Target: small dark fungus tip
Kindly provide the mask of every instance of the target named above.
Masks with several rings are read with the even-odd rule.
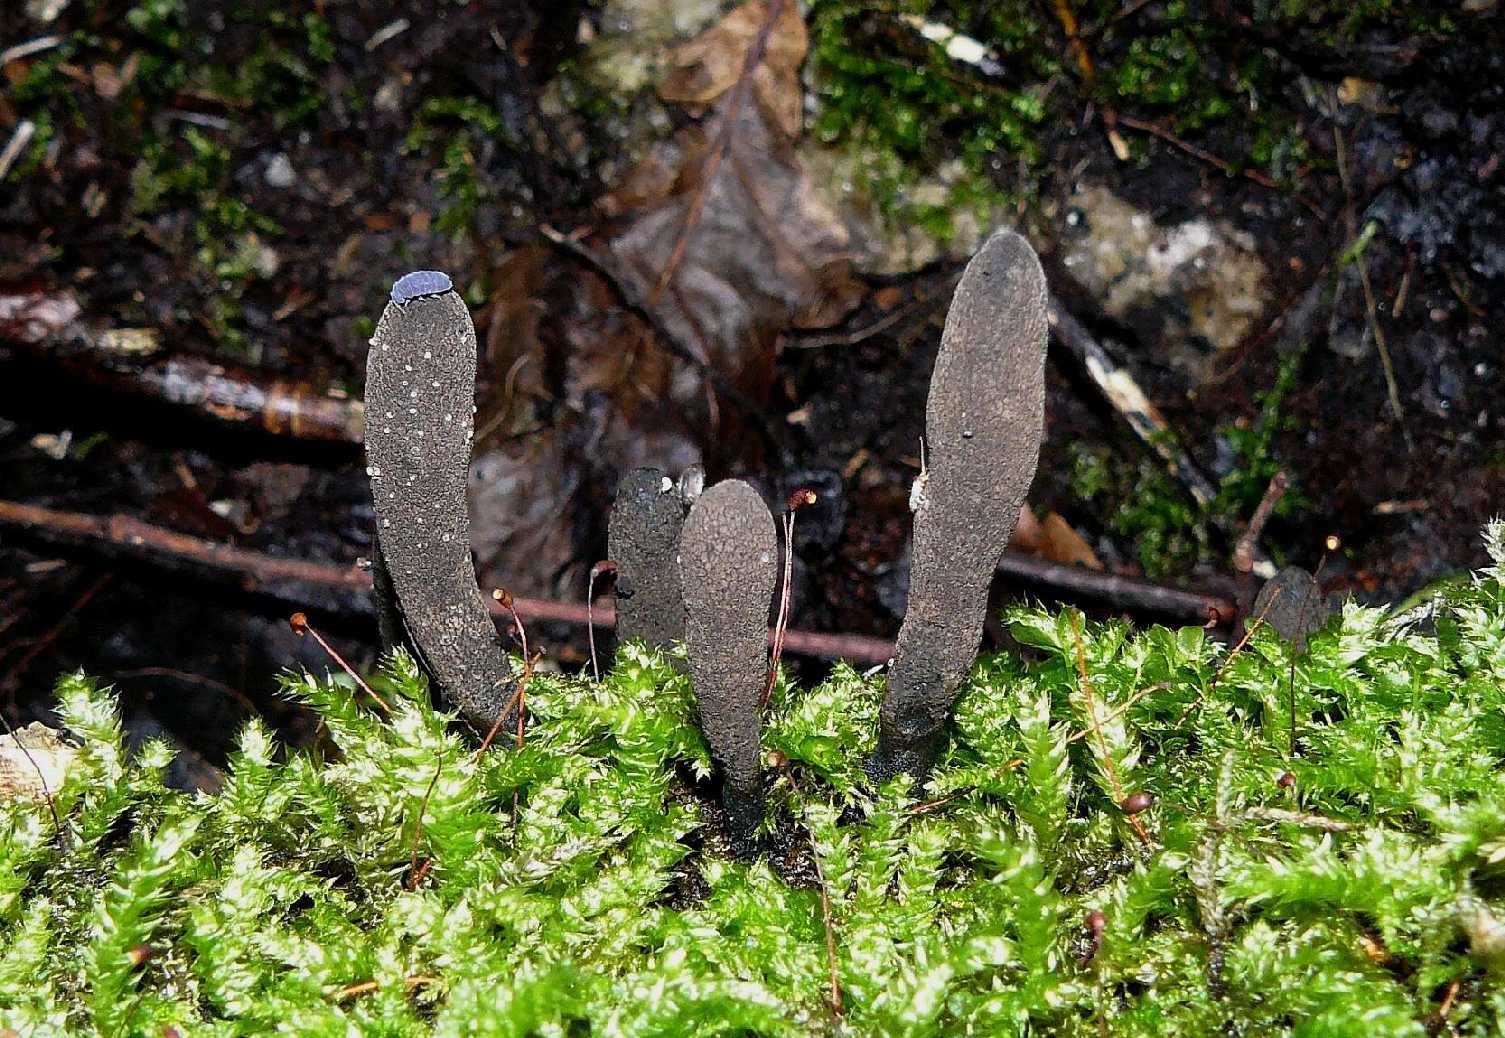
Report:
[[[443,294],[453,289],[453,281],[445,272],[434,270],[421,270],[408,273],[395,282],[391,290],[391,299],[398,303],[405,303],[419,298]]]

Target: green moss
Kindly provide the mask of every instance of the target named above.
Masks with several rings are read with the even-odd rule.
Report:
[[[1050,49],[1038,47],[1039,36],[1050,29],[1030,4],[1014,2],[980,6],[963,21],[948,20],[944,5],[917,3],[877,6],[841,0],[816,0],[810,14],[812,82],[821,107],[812,128],[816,138],[860,153],[865,173],[861,187],[877,210],[894,221],[921,222],[930,232],[944,238],[951,232],[948,211],[962,205],[985,209],[1002,204],[1030,186],[1017,184],[1013,195],[1000,187],[999,170],[1037,169],[1042,159],[1038,137],[1049,112],[1041,97],[1044,82],[1060,68]],[[932,15],[963,32],[974,19],[1000,58],[1021,68],[1027,84],[1007,87],[990,83],[948,58],[941,47],[927,42],[898,19],[900,14]],[[915,205],[908,200],[905,190],[949,158],[961,159],[967,175],[951,186],[946,205]]]
[[[0,803],[0,1025],[25,1033],[349,1034],[1040,1034],[1198,1036],[1216,1033],[1425,1035],[1445,997],[1454,1034],[1497,1034],[1505,999],[1498,972],[1505,851],[1505,528],[1488,532],[1495,567],[1441,591],[1435,623],[1423,631],[1374,610],[1348,605],[1297,659],[1265,629],[1234,655],[1202,631],[1085,624],[1079,614],[1013,610],[1005,619],[1031,661],[999,656],[979,663],[956,713],[953,741],[925,790],[866,789],[862,772],[882,689],[844,666],[816,689],[778,688],[764,734],[772,783],[769,820],[790,873],[721,856],[711,802],[687,784],[710,768],[684,675],[661,656],[629,647],[603,683],[538,674],[529,689],[530,728],[524,748],[477,754],[433,709],[413,661],[399,654],[377,684],[396,709],[388,718],[357,707],[349,681],[290,676],[285,691],[321,717],[325,751],[288,751],[258,721],[247,724],[220,794],[189,796],[165,788],[162,743],[128,756],[111,695],[79,675],[60,683],[61,715],[81,749],[55,799],[63,834],[43,803]],[[844,1022],[833,1017],[821,889],[827,895]],[[1152,806],[1130,817],[1118,805],[1130,793],[1150,794]],[[1104,916],[1100,940],[1086,925],[1092,911]],[[1299,722],[1292,757],[1289,694]]]
[[[1143,9],[1120,21],[1120,0],[1072,3],[1095,69],[1095,83],[1083,78],[1050,5],[1007,0],[987,5],[957,0],[889,0],[881,5],[843,0],[813,0],[810,10],[812,83],[820,106],[813,128],[820,140],[855,151],[878,172],[865,185],[875,206],[897,223],[916,219],[906,193],[950,158],[963,160],[969,193],[990,190],[996,203],[1034,195],[1046,171],[1041,159],[1054,128],[1079,122],[1090,104],[1154,120],[1185,139],[1208,139],[1231,166],[1260,168],[1282,184],[1295,185],[1314,162],[1303,133],[1304,101],[1290,93],[1292,66],[1242,30],[1201,5],[1175,0]],[[1261,33],[1301,32],[1332,48],[1346,47],[1359,33],[1379,27],[1432,36],[1455,31],[1455,18],[1433,5],[1373,0],[1350,3],[1279,2],[1255,4],[1249,15]],[[902,18],[919,15],[983,43],[996,55],[1003,72],[994,78],[947,56],[940,45],[927,42]],[[1148,140],[1125,129],[1132,148],[1142,151]]]
[[[481,207],[497,205],[498,195],[476,165],[476,156],[488,144],[507,146],[516,145],[501,116],[490,104],[472,96],[449,96],[430,99],[423,104],[403,143],[403,151],[408,154],[426,155],[436,165],[435,174],[444,203],[434,225],[453,240],[459,241],[471,231]]]
[[[1280,410],[1286,396],[1297,384],[1305,351],[1297,351],[1282,359],[1274,382],[1269,389],[1256,395],[1257,412],[1252,420],[1229,423],[1217,431],[1229,448],[1235,460],[1228,474],[1222,478],[1211,511],[1214,517],[1228,524],[1245,523],[1264,495],[1271,479],[1285,466],[1276,451],[1278,437],[1295,427],[1294,422]],[[1290,488],[1277,504],[1273,514],[1282,517],[1293,516],[1306,506],[1306,500],[1298,488]]]

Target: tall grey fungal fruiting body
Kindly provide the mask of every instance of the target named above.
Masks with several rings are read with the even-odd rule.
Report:
[[[446,274],[422,270],[398,279],[370,345],[365,398],[365,443],[377,528],[376,588],[385,641],[406,643],[435,682],[442,696],[483,732],[490,729],[510,700],[517,682],[479,589],[471,555],[466,490],[472,443],[477,344],[471,317]]]
[[[767,666],[767,625],[777,574],[777,534],[773,519],[761,496],[746,482],[728,479],[708,489],[694,503],[685,522],[679,550],[690,672],[703,730],[723,778],[723,797],[734,847],[744,855],[754,850],[756,831],[762,819],[764,798],[760,768],[760,696]]]
[[[907,612],[900,630],[881,709],[878,746],[867,768],[878,783],[905,772],[918,780],[927,776],[940,747],[946,721],[980,645],[992,576],[1009,540],[1036,469],[1044,414],[1043,372],[1047,335],[1047,287],[1037,256],[1025,239],[1009,231],[993,235],[969,262],[951,302],[931,383],[926,416],[927,471],[913,496],[914,522],[912,570]]]
[[[642,468],[629,471],[619,482],[609,521],[608,556],[617,564],[615,583],[617,636],[620,642],[640,640],[651,646],[665,647],[684,637],[684,602],[677,556],[688,503],[679,485],[658,469]]]

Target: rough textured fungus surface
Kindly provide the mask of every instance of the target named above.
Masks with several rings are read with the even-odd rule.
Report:
[[[1322,627],[1330,614],[1330,609],[1315,578],[1301,567],[1291,566],[1283,569],[1263,585],[1252,608],[1252,617],[1262,620],[1289,642],[1298,653],[1306,650],[1308,637]]]
[[[684,600],[677,557],[687,504],[678,486],[659,469],[639,467],[624,475],[619,483],[609,523],[608,554],[617,565],[615,585],[618,639],[622,642],[641,640],[653,646],[666,646],[684,637]]]
[[[385,617],[384,636],[409,642],[446,699],[482,730],[491,727],[510,697],[515,681],[477,584],[470,548],[466,485],[471,450],[477,344],[474,328],[464,303],[453,291],[413,296],[401,303],[396,288],[371,342],[366,389],[366,448],[379,545],[377,587]]]
[[[759,757],[760,694],[767,667],[767,626],[777,571],[777,532],[767,506],[754,488],[740,480],[727,480],[712,487],[697,500],[685,522],[680,551],[691,676],[703,730],[724,777],[724,799],[734,844],[744,851],[749,850],[764,809]]]
[[[910,595],[881,711],[879,743],[869,771],[880,781],[905,771],[919,779],[928,772],[960,686],[979,647],[992,574],[1007,544],[1035,472],[1043,424],[1043,375],[1047,330],[1045,279],[1032,247],[1018,234],[1005,232],[994,235],[970,262],[952,300],[931,384],[926,424],[929,465],[911,500],[916,511]]]

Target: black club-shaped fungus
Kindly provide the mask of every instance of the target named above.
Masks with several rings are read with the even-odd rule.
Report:
[[[416,272],[398,281],[371,342],[366,380],[366,452],[377,527],[376,585],[385,641],[407,643],[428,672],[442,695],[482,731],[490,728],[509,701],[516,681],[479,589],[471,557],[466,489],[472,442],[477,343],[467,307],[439,272]]]
[[[935,760],[948,716],[979,647],[991,579],[1012,532],[1036,468],[1043,425],[1043,371],[1047,337],[1046,284],[1034,249],[1018,234],[1003,232],[992,236],[970,262],[954,294],[931,382],[926,419],[928,470],[911,498],[915,509],[911,584],[907,611],[898,638],[880,718],[879,742],[868,771],[880,783],[902,773],[923,779]]]
[[[1252,616],[1269,625],[1300,654],[1305,652],[1309,636],[1322,628],[1332,610],[1313,575],[1300,567],[1292,566],[1283,569],[1263,585],[1252,608]]]
[[[767,624],[777,573],[777,535],[773,518],[758,492],[741,480],[728,480],[707,489],[694,504],[684,525],[679,554],[691,677],[703,729],[723,779],[723,798],[734,846],[742,853],[751,853],[763,814],[763,791],[760,768],[760,695],[767,667]]]
[[[677,556],[688,503],[679,486],[658,469],[640,468],[625,474],[619,483],[609,522],[608,553],[617,566],[615,581],[617,635],[620,642],[640,640],[651,646],[665,647],[684,637],[684,602]]]

